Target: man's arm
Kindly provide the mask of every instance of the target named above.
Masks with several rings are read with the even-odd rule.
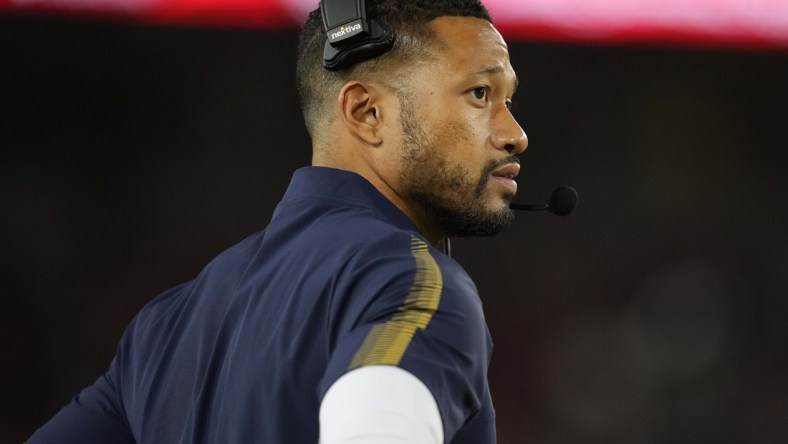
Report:
[[[105,375],[98,379],[95,384],[85,389],[64,407],[29,439],[28,444],[48,443],[79,444],[99,443],[134,444],[135,441],[121,412],[112,381]]]
[[[419,379],[405,370],[392,366],[369,366],[356,369],[340,377],[327,391],[320,408],[320,444],[443,444],[443,426],[438,406],[431,392]]]

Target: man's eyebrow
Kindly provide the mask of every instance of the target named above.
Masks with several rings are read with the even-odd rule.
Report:
[[[499,65],[485,65],[478,68],[473,74],[480,75],[492,75],[499,74],[504,72],[503,66]],[[519,85],[519,79],[515,74],[514,89],[512,90],[516,91]]]
[[[481,66],[476,69],[475,74],[495,74],[504,72],[503,66],[495,64],[491,65],[485,65]]]

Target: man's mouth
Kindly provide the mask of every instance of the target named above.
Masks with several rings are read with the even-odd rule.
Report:
[[[509,191],[512,195],[516,194],[517,188],[517,183],[513,180],[520,173],[520,165],[517,163],[509,163],[493,171],[492,176],[495,182],[500,184]]]

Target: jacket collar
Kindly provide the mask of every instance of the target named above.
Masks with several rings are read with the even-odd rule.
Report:
[[[383,219],[404,230],[414,231],[420,234],[419,230],[411,219],[382,194],[368,181],[359,174],[349,171],[324,167],[314,167],[310,166],[296,170],[285,194],[282,202],[310,199],[324,200],[328,199],[345,203],[349,205],[370,209]]]

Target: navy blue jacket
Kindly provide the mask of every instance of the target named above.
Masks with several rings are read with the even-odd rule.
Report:
[[[128,327],[107,373],[84,390],[33,436],[29,442],[96,443],[318,443],[318,412],[321,400],[332,383],[349,370],[366,365],[396,365],[414,374],[430,389],[440,409],[447,443],[492,444],[495,440],[494,414],[487,382],[487,370],[492,347],[477,291],[471,279],[455,261],[428,245],[412,221],[359,175],[341,170],[310,167],[298,170],[267,228],[217,256],[194,280],[167,291],[145,306]]]

